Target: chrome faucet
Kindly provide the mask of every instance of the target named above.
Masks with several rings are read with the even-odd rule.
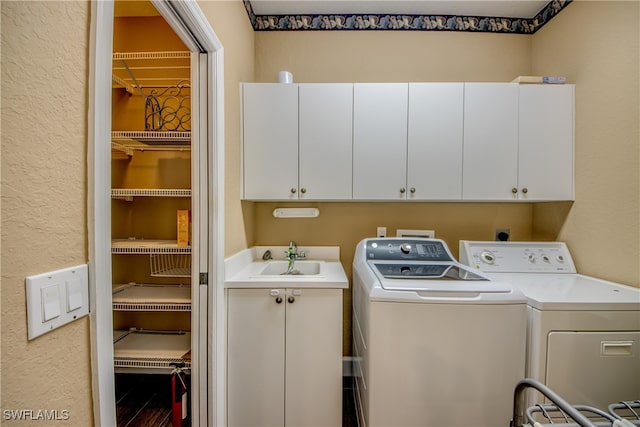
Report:
[[[292,273],[294,267],[295,261],[297,258],[298,254],[297,245],[295,241],[290,241],[288,250],[286,252],[288,260],[288,266],[286,272],[283,274],[288,275]]]

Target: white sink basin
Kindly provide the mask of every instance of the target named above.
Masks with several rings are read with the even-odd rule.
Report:
[[[326,289],[333,288],[346,289],[350,286],[340,260],[339,247],[305,246],[298,249],[306,253],[308,258],[294,261],[294,274],[285,275],[289,261],[282,256],[288,250],[288,246],[258,246],[250,249],[246,249],[225,260],[225,289],[255,289],[259,288],[268,289],[282,288],[311,289]],[[264,261],[264,255],[268,251],[281,257]]]
[[[293,270],[288,276],[311,275],[320,275],[320,263],[313,261],[296,261]],[[259,275],[266,275],[270,276],[277,275],[285,275],[288,268],[288,261],[271,261],[260,271]]]

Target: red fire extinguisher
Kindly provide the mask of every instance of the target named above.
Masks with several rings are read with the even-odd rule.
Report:
[[[185,426],[189,414],[188,397],[187,377],[183,370],[185,364],[175,364],[172,373],[172,419],[173,427],[181,427]]]

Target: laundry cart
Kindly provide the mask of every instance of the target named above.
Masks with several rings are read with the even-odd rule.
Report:
[[[582,427],[629,427],[640,426],[640,400],[619,402],[609,405],[605,410],[584,405],[572,405],[545,385],[533,379],[524,379],[517,384],[514,395],[513,414],[510,427],[545,427],[549,426]],[[553,404],[535,404],[525,409],[525,389],[534,388]]]

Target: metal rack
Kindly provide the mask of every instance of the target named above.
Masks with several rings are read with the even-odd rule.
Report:
[[[190,246],[178,246],[177,241],[165,240],[129,239],[114,239],[112,242],[112,254],[129,255],[150,255],[150,266],[151,276],[156,277],[191,277],[191,253],[192,251]]]
[[[544,427],[561,424],[567,427],[629,427],[640,426],[640,400],[610,404],[607,411],[583,405],[571,405],[547,386],[533,379],[524,379],[517,384],[514,395],[513,416],[509,427]],[[534,388],[554,404],[537,404],[524,410],[525,392],[529,388]]]
[[[111,136],[112,144],[112,150],[122,153],[128,156],[132,156],[135,151],[191,151],[191,131],[113,131]]]
[[[130,283],[114,287],[112,300],[113,310],[118,311],[191,311],[191,285],[167,285]]]
[[[120,200],[131,201],[136,197],[191,197],[192,193],[192,189],[111,189],[111,198]]]
[[[150,88],[165,88],[175,86],[178,81],[190,80],[190,67],[191,51],[159,51],[157,52],[113,52],[112,77],[113,86],[125,89],[128,93],[146,96],[145,89]]]
[[[121,330],[114,331],[114,365],[116,372],[141,373],[171,373],[175,366],[182,366],[186,370],[190,370],[191,366],[190,350],[191,346],[191,332],[177,331],[160,331],[142,330],[133,328],[125,331]]]

